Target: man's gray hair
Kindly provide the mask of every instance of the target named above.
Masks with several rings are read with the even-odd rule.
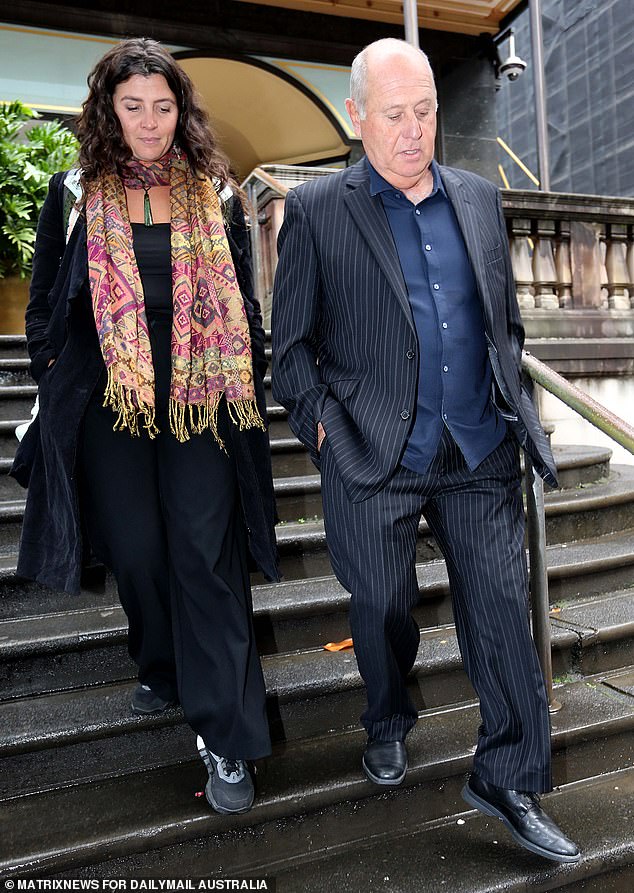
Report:
[[[364,120],[366,113],[367,89],[368,57],[376,49],[390,49],[394,51],[414,53],[421,56],[434,77],[428,57],[421,49],[415,47],[403,40],[392,38],[382,38],[368,45],[359,52],[352,62],[350,80],[350,97],[354,102],[360,117]]]

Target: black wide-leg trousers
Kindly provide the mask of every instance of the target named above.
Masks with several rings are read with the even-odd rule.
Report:
[[[220,449],[208,431],[181,444],[170,431],[166,411],[157,416],[160,433],[153,441],[145,434],[134,438],[126,431],[113,431],[115,416],[95,394],[85,416],[79,461],[82,513],[90,542],[97,557],[113,572],[129,625],[129,652],[139,669],[139,680],[167,699],[177,695],[189,724],[211,750],[229,758],[256,759],[271,752],[265,705],[265,689],[252,623],[246,532],[240,508],[234,460]],[[223,403],[218,422],[225,443],[229,443],[228,416]]]
[[[418,717],[405,686],[416,656],[421,635],[411,613],[419,598],[415,568],[416,540],[420,518],[423,514],[446,560],[453,604],[456,629],[464,667],[479,698],[482,721],[473,768],[486,781],[505,788],[542,792],[551,789],[549,716],[544,682],[530,631],[522,501],[518,449],[509,435],[472,473],[452,437],[445,428],[435,460],[423,476],[401,466],[379,494],[355,504],[346,496],[326,437],[321,456],[322,490],[327,540],[333,569],[343,586],[351,593],[350,623],[359,670],[367,688],[368,707],[361,719],[370,737],[385,741],[403,739]]]

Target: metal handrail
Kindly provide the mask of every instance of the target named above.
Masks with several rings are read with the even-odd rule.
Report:
[[[634,428],[592,398],[528,352],[524,351],[522,355],[522,367],[527,371],[531,378],[627,450],[634,454]]]
[[[291,189],[259,166],[252,170],[250,176],[254,177],[277,192],[281,197],[285,197]]]
[[[543,481],[535,472],[529,456],[525,454],[526,491],[527,501],[527,526],[530,566],[530,586],[532,611],[533,635],[546,686],[550,712],[556,712],[563,706],[553,696],[552,661],[550,625],[550,611],[546,557],[546,541]],[[522,355],[522,367],[532,379],[627,450],[634,454],[634,428],[525,350]]]

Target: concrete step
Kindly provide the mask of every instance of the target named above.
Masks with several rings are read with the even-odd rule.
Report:
[[[316,469],[307,452],[298,440],[294,438],[281,438],[270,441],[272,464],[274,477],[292,477],[316,474]]]
[[[6,419],[0,420],[0,457],[6,459],[12,460],[18,445],[18,441],[15,432],[17,426],[26,422],[28,418],[20,419]]]
[[[410,768],[403,789],[377,795],[377,789],[364,779],[359,766],[365,737],[360,730],[283,744],[275,748],[274,757],[259,765],[258,796],[254,810],[243,816],[222,817],[210,811],[198,795],[207,777],[198,759],[114,776],[95,775],[81,784],[65,784],[63,777],[53,780],[59,787],[25,797],[15,796],[2,802],[4,825],[0,871],[5,877],[80,871],[82,866],[98,863],[94,870],[121,869],[132,856],[134,865],[145,874],[151,850],[154,861],[150,875],[173,871],[176,852],[181,856],[179,875],[208,859],[205,872],[253,872],[264,863],[277,873],[282,866],[274,860],[281,848],[268,846],[271,825],[289,821],[281,845],[286,864],[307,855],[311,845],[301,826],[304,821],[318,830],[313,855],[332,849],[336,833],[341,844],[357,842],[406,822],[408,827],[467,811],[456,798],[465,773],[469,769],[480,715],[476,704],[424,712],[408,740]],[[614,772],[628,766],[634,752],[634,705],[631,693],[632,671],[564,685],[556,690],[566,707],[552,719],[556,783],[561,784],[595,776],[598,771]],[[358,824],[351,818],[358,809],[368,811]],[[549,809],[554,808],[557,793],[547,800]],[[385,824],[390,811],[398,822]],[[52,816],[64,816],[64,821],[51,821]],[[194,757],[193,734],[189,756]],[[318,809],[323,819],[315,824]],[[631,836],[632,827],[621,822]]]
[[[9,472],[13,463],[13,459],[8,457],[0,457],[0,503],[6,501],[13,502],[24,498],[24,490],[16,480],[9,475]]]
[[[302,474],[289,474],[275,480],[275,490],[280,518],[284,521],[321,517],[323,513],[321,498],[321,480],[319,474],[305,454],[310,469]],[[603,448],[590,446],[559,447],[554,453],[560,477],[560,490],[568,490],[575,489],[595,483],[607,483],[610,472],[610,462],[611,450]],[[276,465],[274,473],[278,474]]]
[[[22,336],[0,336],[4,339],[0,344],[0,405],[5,385],[33,385],[29,372],[30,361],[26,349],[26,339]],[[269,373],[265,378],[265,384],[268,394],[271,440],[295,439],[287,424],[288,413],[282,406],[272,399],[270,392],[271,378]],[[575,465],[557,462],[560,469],[561,487],[566,487],[595,480],[606,475],[609,451],[603,449],[603,473],[592,472],[590,476],[582,476],[579,480],[575,479],[574,471]],[[267,357],[270,363],[272,350],[267,346]],[[562,451],[562,447],[555,447],[554,451],[557,459],[557,453]],[[573,472],[571,481],[568,474],[569,470]],[[3,432],[0,427],[0,444]],[[585,467],[585,462],[576,467]],[[4,417],[0,411],[0,417]],[[310,469],[312,467],[308,459]]]
[[[586,538],[611,533],[631,527],[634,507],[634,466],[613,466],[609,480],[602,482],[580,486],[574,490],[556,491],[546,494],[545,501],[547,542],[551,544],[582,540]],[[287,578],[299,579],[330,573],[323,520],[308,517],[303,523],[285,523],[278,526],[277,537],[284,573]],[[417,550],[417,561],[423,561],[441,557],[424,519],[420,523]]]
[[[34,383],[4,384],[0,391],[0,420],[10,420],[18,418],[22,418],[26,419],[30,417],[32,407],[37,395],[37,387]]]
[[[555,445],[553,449],[553,455],[557,466],[560,489],[567,489],[608,479],[610,471],[610,462],[612,451],[607,448],[590,445]]]
[[[270,445],[272,457],[273,473],[276,478],[295,477],[306,475],[316,475],[316,469],[302,444],[295,437],[285,437],[272,440]],[[9,462],[0,469],[0,486],[2,486],[1,478],[9,469],[18,445],[18,441],[15,435],[16,427],[27,422],[27,418],[0,420],[0,460],[5,458]],[[3,498],[0,491],[0,500]]]
[[[557,648],[557,636],[554,637],[553,672],[578,673],[587,675],[634,663],[634,587],[617,593],[608,593],[604,597],[577,601],[563,601],[551,614],[553,626],[578,635],[578,646],[569,650]]]
[[[17,499],[5,499],[0,502],[0,552],[5,553],[9,551],[17,551],[23,520],[25,504],[25,500],[19,496]],[[23,497],[25,491],[22,490],[20,495]]]
[[[560,866],[517,848],[498,820],[488,818],[475,811],[461,812],[417,825],[412,821],[406,830],[387,824],[370,839],[340,846],[334,851],[314,851],[285,868],[280,865],[275,873],[276,890],[281,893],[301,890],[310,893],[327,889],[350,891],[384,889],[406,893],[447,889],[455,893],[524,893],[528,891],[586,891],[590,889],[609,891],[631,891],[634,877],[634,768],[566,785],[544,799],[544,807],[582,848],[582,859],[575,865]],[[595,883],[589,888],[588,877]]]
[[[278,507],[278,511],[282,520],[298,520],[299,518],[321,516],[322,512],[320,475],[317,473],[294,476],[290,475],[274,479],[274,490]],[[0,457],[0,505],[5,501],[11,502],[25,498],[25,490],[9,474],[13,461],[11,457]]]
[[[0,357],[3,360],[11,358],[24,359],[28,359],[28,355],[26,343],[26,337],[23,335],[0,335]]]
[[[20,621],[11,641],[11,624],[2,624],[3,648],[2,689],[4,700],[0,702],[0,756],[117,735],[149,722],[151,728],[179,721],[174,710],[166,717],[139,720],[130,714],[129,706],[133,681],[135,670],[126,653],[123,631],[111,627],[50,636],[39,643],[19,641]],[[319,648],[264,656],[262,660],[267,689],[269,719],[274,740],[289,740],[354,727],[365,705],[365,696],[353,650],[331,653]],[[561,607],[552,623],[553,675],[561,681],[613,670],[634,661],[634,601],[632,589]],[[410,695],[420,710],[471,700],[475,696],[464,673],[453,625],[422,631],[420,647],[409,684]],[[119,746],[111,756],[116,770],[121,771]],[[35,643],[40,646],[39,665],[32,652]],[[66,654],[63,646],[75,648]]]
[[[113,582],[108,585],[105,569],[101,566],[85,569],[82,575],[82,590],[76,595],[56,591],[31,581],[16,576],[17,550],[13,548],[0,553],[0,620],[11,619],[75,610],[108,608],[119,605],[118,595]]]
[[[271,439],[293,437],[294,435],[288,424],[288,413],[283,407],[275,403],[269,395],[267,398],[267,413],[269,424],[269,435]]]
[[[30,360],[26,358],[4,358],[0,357],[0,400],[4,386],[19,385],[33,385],[34,383],[30,373]]]
[[[613,466],[609,480],[580,486],[574,490],[556,491],[546,494],[545,502],[547,539],[550,544],[581,540],[586,537],[600,535],[631,527],[634,504],[634,466]],[[283,572],[288,578],[298,579],[330,573],[323,522],[318,514],[300,514],[293,522],[280,524],[276,530]],[[17,547],[25,501],[18,499],[0,502],[0,549],[6,550]],[[306,495],[302,482],[291,478],[277,483],[282,507],[287,496],[293,512],[305,510],[315,504],[308,501],[317,498],[317,492]],[[439,557],[439,551],[423,518],[420,525],[417,552],[418,560],[427,560]],[[309,482],[316,492],[319,488],[318,477],[312,476]]]
[[[269,423],[269,435],[272,440],[283,438],[287,438],[295,436],[288,424],[288,413],[283,407],[275,403],[269,395],[267,403],[267,412]],[[604,450],[604,455],[606,452],[609,461],[610,450]],[[567,482],[562,482],[561,486],[568,486]]]
[[[276,481],[276,491],[281,519],[286,521],[322,515],[320,476],[298,440],[288,437],[276,436],[271,442],[273,470]],[[560,482],[563,489],[608,479],[610,451],[596,447],[577,446],[560,448],[556,453],[556,459],[560,473]],[[25,420],[2,420],[0,424],[0,499],[17,499],[23,491],[8,475],[18,442],[15,436],[15,428]]]
[[[589,536],[596,536],[620,530],[630,526],[633,515],[634,501],[634,466],[626,465],[611,465],[610,475],[607,480],[577,486],[574,490],[556,491],[546,495],[545,505],[547,542],[551,543],[575,542]]]
[[[278,893],[301,893],[311,883],[314,890],[341,890],[347,893],[381,889],[396,893],[433,893],[444,889],[458,893],[490,893],[559,890],[571,893],[631,893],[634,870],[631,860],[631,770],[624,769],[600,778],[583,779],[559,787],[545,798],[544,807],[583,848],[580,865],[563,867],[534,856],[515,846],[500,826],[468,809],[459,794],[466,775],[429,781],[354,802],[337,804],[308,814],[262,823],[254,829],[218,833],[184,843],[53,874],[55,879],[121,877],[131,878],[264,876],[275,880]],[[399,850],[398,872],[389,863],[393,839]],[[596,838],[596,803],[600,803],[600,838]],[[376,866],[379,859],[389,867],[384,872]],[[322,886],[314,885],[318,873]]]
[[[313,474],[283,477],[274,479],[274,489],[278,513],[281,521],[294,522],[323,517],[323,509],[321,495],[321,475],[315,471]]]
[[[6,661],[17,655],[36,657],[57,652],[86,651],[86,642],[104,640],[108,646],[113,638],[121,644],[125,635],[126,621],[119,602],[114,578],[97,567],[87,574],[82,591],[77,597],[55,592],[15,577],[15,564],[6,555],[0,577],[0,658]],[[307,580],[291,580],[277,584],[255,583],[253,591],[255,625],[260,653],[269,654],[317,647],[329,641],[338,641],[349,636],[347,615],[349,595],[331,574]],[[556,617],[562,607],[634,585],[634,531],[630,530],[577,544],[548,546],[547,557],[550,596]],[[453,621],[445,564],[438,560],[417,565],[417,576],[421,599],[414,615],[422,628],[446,625]]]

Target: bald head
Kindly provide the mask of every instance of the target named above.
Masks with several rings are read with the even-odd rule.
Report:
[[[368,92],[373,78],[380,78],[383,71],[388,71],[393,64],[408,58],[414,65],[421,65],[431,76],[432,85],[434,82],[433,75],[427,55],[421,50],[404,41],[393,38],[384,38],[370,44],[357,54],[351,66],[350,89],[350,97],[354,103],[361,119],[365,119]]]

